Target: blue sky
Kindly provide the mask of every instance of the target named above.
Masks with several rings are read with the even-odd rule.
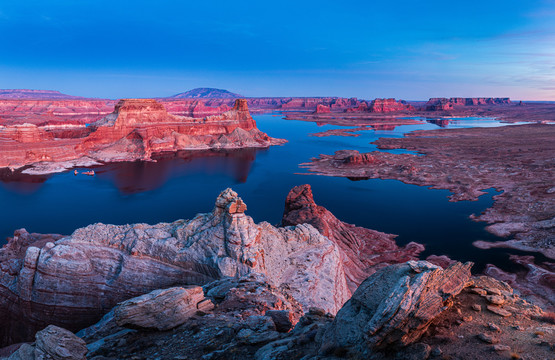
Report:
[[[509,96],[515,99],[555,100],[555,0],[407,1],[278,1],[151,1],[54,0],[24,1],[0,0],[0,88],[52,89],[75,95],[113,98],[167,96],[197,87],[214,87],[223,88],[249,96],[340,96],[366,98],[389,97],[416,100],[439,96]]]

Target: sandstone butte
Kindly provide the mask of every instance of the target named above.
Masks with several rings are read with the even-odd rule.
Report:
[[[246,100],[238,99],[230,110],[217,115],[195,118],[169,114],[161,103],[150,99],[123,99],[117,103],[113,112],[90,125],[65,123],[41,125],[31,124],[0,125],[0,166],[15,169],[27,167],[24,172],[34,174],[62,171],[75,166],[87,166],[105,162],[143,160],[150,160],[153,153],[162,152],[173,152],[179,150],[193,150],[265,147],[282,143],[286,141],[272,138],[257,129],[256,124],[250,115]]]

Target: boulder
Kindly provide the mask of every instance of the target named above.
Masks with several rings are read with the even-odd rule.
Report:
[[[7,359],[12,360],[82,360],[86,359],[87,349],[85,342],[83,340],[67,330],[53,325],[50,325],[41,331],[37,332],[34,345],[24,344]]]
[[[196,314],[198,307],[196,305],[204,299],[202,287],[198,286],[191,286],[187,287],[175,287],[167,289],[153,291],[149,293],[120,303],[114,310],[114,317],[118,326],[129,326],[149,329],[168,330],[181,325],[191,317]]]
[[[451,306],[453,298],[465,287],[469,280],[472,263],[463,264],[458,262],[443,270],[442,268],[425,261],[410,261],[403,264],[392,265],[380,270],[364,281],[351,298],[339,312],[331,326],[324,335],[321,351],[325,353],[339,349],[344,349],[353,354],[364,356],[374,350],[406,346],[418,340],[425,332],[432,321],[440,314]]]

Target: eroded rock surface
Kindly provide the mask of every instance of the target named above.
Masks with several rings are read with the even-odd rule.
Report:
[[[373,349],[381,349],[393,346],[405,346],[414,342],[422,336],[434,318],[450,307],[455,296],[459,294],[469,281],[472,263],[457,263],[444,270],[439,267],[424,261],[410,261],[404,264],[393,265],[377,272],[362,283],[353,296],[338,313],[333,323],[324,335],[322,352],[327,353],[343,347],[347,352],[363,356]]]
[[[340,247],[309,224],[277,228],[265,222],[257,224],[244,213],[246,206],[233,190],[227,189],[221,193],[212,212],[198,215],[193,220],[179,220],[172,223],[119,225],[94,224],[77,230],[71,235],[42,245],[26,247],[24,258],[18,257],[23,251],[15,251],[13,241],[0,251],[0,258],[4,259],[0,274],[0,342],[6,345],[31,339],[36,331],[52,323],[71,330],[77,330],[97,321],[119,302],[144,294],[156,289],[187,285],[202,285],[223,277],[238,278],[253,273],[266,275],[268,284],[281,288],[296,299],[306,309],[315,305],[335,314],[352,293],[348,289]]]
[[[34,345],[24,344],[7,359],[9,360],[82,360],[86,359],[87,349],[85,341],[75,335],[69,331],[56,326],[51,325],[36,333]]]
[[[175,287],[167,289],[156,290],[147,294],[120,303],[114,310],[114,317],[115,321],[118,326],[131,326],[149,329],[168,330],[182,324],[196,313],[198,309],[197,304],[205,299],[201,286],[190,286],[188,287]]]

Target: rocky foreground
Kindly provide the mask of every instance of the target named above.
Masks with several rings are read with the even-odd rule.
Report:
[[[254,273],[265,275],[270,285],[283,289],[295,299],[305,311],[314,305],[331,313],[336,313],[360,283],[369,275],[386,265],[416,259],[424,246],[412,243],[402,248],[395,245],[394,236],[344,223],[333,216],[330,212],[314,203],[310,187],[305,185],[293,189],[287,198],[283,220],[284,226],[275,227],[267,223],[255,224],[251,218],[245,215],[246,206],[235,192],[228,189],[220,194],[211,213],[199,215],[193,219],[153,225],[137,224],[123,226],[96,224],[76,230],[71,236],[30,234],[21,229],[0,251],[0,324],[0,340],[3,345],[29,340],[39,330],[50,324],[61,326],[74,331],[94,323],[119,302],[157,289],[178,285],[203,285],[225,277],[237,278]]]
[[[245,214],[246,204],[229,188],[220,194],[211,213],[197,215],[194,219],[154,225],[138,224],[120,226],[97,224],[76,230],[71,236],[30,234],[21,229],[0,251],[0,338],[3,345],[14,344],[0,350],[0,354],[12,359],[302,359],[442,359],[504,359],[510,356],[527,359],[548,359],[554,352],[555,329],[553,316],[519,297],[509,285],[486,276],[471,277],[471,263],[452,262],[444,268],[415,258],[424,247],[415,243],[399,249],[391,235],[343,223],[324,208],[315,204],[310,187],[305,185],[293,188],[287,198],[281,226],[276,227],[264,222],[257,224]]]
[[[61,171],[77,166],[90,166],[108,162],[114,162],[140,160],[151,160],[154,153],[190,150],[252,148],[267,147],[271,145],[282,144],[286,140],[274,139],[257,129],[255,121],[251,117],[245,100],[237,99],[233,108],[220,114],[197,118],[169,114],[163,105],[155,100],[143,99],[125,99],[119,101],[112,113],[89,125],[68,122],[36,124],[30,123],[7,125],[0,125],[0,168],[20,169],[26,174],[43,174]]]

